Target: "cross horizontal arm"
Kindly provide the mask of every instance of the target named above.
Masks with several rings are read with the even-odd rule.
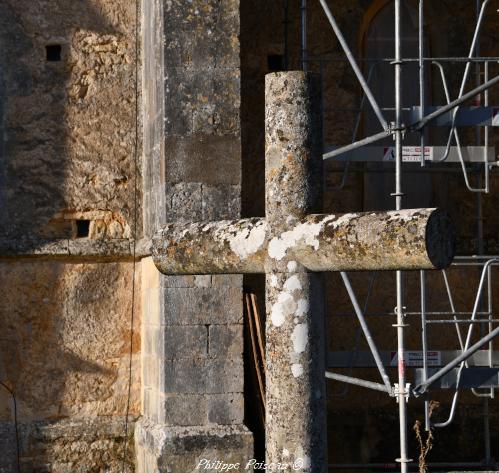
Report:
[[[452,223],[447,213],[434,209],[412,209],[398,211],[357,213],[338,215],[310,215],[289,225],[286,231],[275,233],[264,218],[243,219],[235,221],[203,222],[184,224],[167,224],[153,239],[153,259],[158,269],[165,274],[180,274],[263,273],[282,267],[287,270],[320,272],[331,271],[370,270],[403,270],[443,268],[450,264],[454,255],[454,232]]]

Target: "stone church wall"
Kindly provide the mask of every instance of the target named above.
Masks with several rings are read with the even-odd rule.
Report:
[[[135,76],[135,3],[127,0],[1,0],[0,7],[0,217],[0,378],[16,395],[22,471],[78,472],[121,471],[124,441],[132,301],[133,264],[130,240],[134,225],[134,166],[136,81]],[[3,387],[0,392],[0,472],[14,472],[16,460],[12,398]],[[140,412],[140,296],[135,297],[135,330],[129,431],[133,433],[133,420]],[[140,164],[137,170],[139,237],[141,231]],[[129,440],[127,464],[133,464],[133,440]],[[140,268],[136,268],[136,289],[140,291]]]
[[[0,379],[16,392],[24,471],[120,471],[123,455],[133,271],[134,192],[137,184],[137,236],[149,236],[168,220],[199,221],[264,215],[264,75],[282,61],[284,31],[282,2],[259,0],[149,0],[143,2],[140,39],[143,53],[138,84],[135,79],[135,2],[128,0],[0,0],[0,226]],[[135,329],[130,414],[141,419],[127,453],[129,472],[138,457],[139,470],[153,464],[163,471],[189,471],[206,451],[235,461],[252,455],[252,436],[244,425],[242,279],[238,276],[163,277],[146,257],[135,268]],[[362,459],[384,461],[397,441],[392,401],[361,393],[329,401],[331,451],[339,461],[357,461],[358,451],[344,449],[345,439],[359,439]],[[475,2],[428,1],[433,55],[467,54]],[[435,203],[447,205],[460,222],[462,252],[474,251],[476,200],[463,191],[462,176],[434,178]],[[343,192],[333,190],[341,178],[337,166],[327,165],[325,212],[359,210],[364,203],[364,178],[354,167]],[[336,274],[328,277],[328,297],[330,349],[348,349],[356,336],[353,323],[337,314],[350,308]],[[325,102],[344,108],[358,106],[359,88],[345,63],[326,65]],[[0,390],[0,473],[16,471],[12,400],[6,390]],[[342,53],[316,1],[309,2],[309,54]],[[349,42],[357,52],[357,32],[370,0],[332,2]],[[479,445],[472,453],[466,439],[481,436],[475,399],[467,398],[461,419],[466,436],[447,442],[459,451],[480,455]],[[350,138],[354,115],[326,110],[324,128],[327,143],[346,143]],[[492,178],[492,195],[483,198],[487,252],[497,252],[497,177]],[[289,69],[299,69],[299,2],[289,2]],[[390,275],[381,276],[377,284],[372,310],[393,309]],[[482,54],[496,54],[497,13],[487,20],[482,37]],[[373,322],[374,335],[386,349],[394,345],[392,331],[386,336],[388,322],[378,319]],[[141,158],[134,169],[136,87],[141,95],[139,131]],[[461,291],[458,303],[467,304],[472,296],[467,277],[456,273],[453,280]],[[351,279],[362,295],[368,283],[365,274]],[[415,276],[409,279],[409,304],[416,304]],[[245,279],[245,287],[261,292],[262,281]],[[456,67],[450,79],[454,94],[462,69]],[[440,342],[446,335],[436,330],[432,341]],[[147,245],[139,247],[139,256],[147,256]],[[438,19],[448,22],[448,30],[441,29]],[[492,92],[490,102],[499,103],[497,92]],[[408,340],[416,346],[418,332]],[[375,418],[387,420],[382,428]],[[173,441],[165,444],[165,431]]]

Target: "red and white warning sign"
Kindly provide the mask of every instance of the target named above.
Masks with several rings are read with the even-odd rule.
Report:
[[[423,367],[423,351],[405,351],[405,365],[408,367]],[[441,366],[441,351],[427,351],[427,366],[434,367]],[[394,367],[398,366],[398,353],[394,351],[391,354],[390,366]]]
[[[420,162],[421,158],[421,150],[423,149],[419,146],[402,146],[402,162]],[[384,147],[383,161],[395,161],[395,147]],[[433,161],[433,147],[427,146],[429,147],[424,147],[424,156],[425,160]]]

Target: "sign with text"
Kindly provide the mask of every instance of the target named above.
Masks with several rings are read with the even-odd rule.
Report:
[[[423,367],[423,351],[405,351],[405,365],[408,367]],[[427,366],[434,367],[441,366],[441,351],[427,351]],[[394,351],[391,353],[390,366],[394,367],[398,366],[398,353]]]
[[[421,146],[402,146],[402,162],[420,162],[421,158]],[[395,161],[395,147],[384,147],[383,161]],[[425,160],[433,161],[433,147],[428,146],[424,148],[424,156]]]

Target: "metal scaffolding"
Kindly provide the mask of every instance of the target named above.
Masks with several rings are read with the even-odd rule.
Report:
[[[338,147],[324,146],[324,159],[344,163],[338,191],[346,185],[351,162],[394,162],[395,191],[391,195],[395,200],[395,210],[403,209],[404,198],[403,176],[407,172],[414,172],[403,167],[403,163],[419,163],[421,172],[432,172],[432,165],[459,163],[467,190],[477,195],[478,246],[476,257],[456,257],[452,268],[481,267],[481,274],[472,312],[457,312],[447,271],[443,270],[442,276],[449,305],[448,311],[430,311],[425,270],[420,272],[420,310],[408,313],[404,304],[405,295],[402,271],[395,271],[396,307],[391,315],[396,317],[397,346],[396,365],[398,369],[397,383],[391,383],[385,367],[393,366],[394,358],[379,350],[371,335],[366,318],[367,305],[377,273],[371,277],[364,309],[358,301],[347,274],[342,271],[341,276],[360,326],[356,335],[355,348],[350,354],[338,353],[330,354],[329,367],[348,368],[348,375],[326,371],[327,378],[383,392],[395,398],[399,408],[400,454],[396,461],[401,472],[406,473],[411,463],[407,449],[407,404],[411,398],[424,396],[428,389],[454,389],[449,417],[444,422],[432,423],[429,412],[429,400],[424,401],[425,430],[447,427],[454,419],[461,389],[470,388],[476,396],[483,398],[485,451],[485,463],[461,464],[452,463],[452,467],[493,466],[490,438],[488,400],[494,398],[495,388],[499,387],[499,354],[493,350],[493,338],[499,334],[499,318],[494,318],[492,299],[492,268],[499,264],[499,256],[484,256],[482,203],[481,196],[490,192],[490,171],[497,166],[495,150],[490,147],[489,127],[499,125],[499,109],[490,108],[488,90],[499,82],[499,76],[489,77],[490,63],[499,63],[499,57],[479,57],[480,33],[490,0],[476,0],[477,17],[468,57],[425,57],[424,17],[424,0],[418,0],[418,58],[403,58],[401,0],[394,0],[395,48],[393,58],[359,59],[355,58],[326,0],[319,0],[346,58],[314,58],[307,52],[307,1],[301,0],[301,59],[304,70],[316,61],[322,73],[328,61],[347,61],[355,74],[363,93],[359,108],[351,111],[357,114],[351,143]],[[387,62],[394,68],[394,108],[381,108],[371,88],[373,72]],[[453,352],[439,352],[438,361],[428,345],[428,330],[432,325],[454,325],[460,349]],[[419,104],[403,108],[402,67],[409,63],[418,63]],[[425,86],[428,67],[436,68],[447,103],[440,107],[429,106]],[[406,350],[405,341],[408,316],[420,318],[421,350],[413,353]],[[451,98],[444,64],[463,63],[465,67],[457,98]],[[368,101],[380,126],[379,131],[362,139],[358,138],[362,116]],[[430,146],[425,130],[431,126],[445,126],[449,128],[445,146]],[[476,133],[476,147],[463,146],[458,130],[460,126],[484,127],[483,144],[480,131]],[[377,367],[382,383],[352,377],[353,369],[362,366]],[[415,386],[411,387],[406,378],[408,356],[413,357],[409,366],[417,367]],[[408,132],[419,132],[419,146],[403,146]],[[473,65],[477,68],[477,82],[471,91],[465,92]],[[357,465],[330,465],[331,468],[355,469],[380,467],[375,464]],[[464,103],[483,93],[484,103],[477,107],[466,107]],[[361,331],[365,337],[371,352],[363,353],[358,351]],[[393,137],[394,147],[369,146],[388,137]],[[471,184],[470,164],[478,174],[477,184]],[[474,328],[478,325],[481,331],[479,340],[472,344]],[[394,121],[388,121],[385,115],[387,111],[394,113]],[[367,67],[367,78],[360,67],[361,60]],[[348,387],[336,395],[345,395]]]

